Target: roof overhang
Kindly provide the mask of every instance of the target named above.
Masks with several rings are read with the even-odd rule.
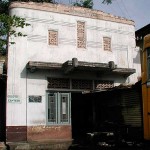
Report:
[[[107,63],[100,63],[90,62],[78,61],[78,59],[76,58],[71,59],[73,60],[69,60],[63,63],[45,62],[29,61],[27,65],[27,70],[28,68],[30,72],[33,72],[37,70],[35,69],[41,69],[58,70],[62,70],[64,74],[69,74],[73,72],[78,71],[82,72],[83,71],[98,72],[112,74],[117,74],[125,76],[128,76],[136,72],[136,70],[132,68],[117,68],[117,64],[116,66],[113,61],[111,61]]]

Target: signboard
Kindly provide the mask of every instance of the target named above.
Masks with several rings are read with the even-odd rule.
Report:
[[[37,103],[41,103],[42,101],[42,96],[35,96],[31,95],[33,96],[29,96],[29,102]]]
[[[21,103],[21,101],[18,95],[8,95],[7,98],[8,98],[8,102],[11,103]]]

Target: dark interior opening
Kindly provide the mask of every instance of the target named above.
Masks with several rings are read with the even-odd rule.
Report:
[[[124,137],[137,138],[133,135],[135,135],[133,131],[137,131],[139,139],[141,136],[142,138],[142,125],[141,121],[140,121],[142,117],[141,110],[141,95],[139,91],[137,93],[136,89],[122,89],[124,90],[119,90],[109,91],[94,93],[85,94],[79,93],[72,93],[71,111],[72,115],[72,137],[74,140],[78,140],[86,138],[87,134],[87,133],[96,132],[112,132],[110,131],[118,132],[122,137],[123,139]],[[132,116],[133,114],[136,119],[132,120]]]
[[[4,79],[0,79],[0,141],[5,141],[6,137],[6,80]]]
[[[111,130],[110,125],[107,129],[107,126],[109,123],[120,124],[123,122],[123,119],[121,111],[121,107],[118,98],[114,93],[105,92],[103,93],[88,94],[76,93],[72,93],[71,113],[72,113],[72,135],[73,139],[77,139],[85,137],[87,133],[103,131]],[[113,124],[112,127],[114,127]]]
[[[86,95],[81,94],[83,93],[72,93],[71,98],[72,98],[71,105],[72,124],[72,135],[73,139],[77,139],[82,138],[86,135],[87,132],[91,132],[93,128],[93,124],[91,123],[93,123],[92,118],[93,120],[92,114],[93,116],[92,104],[92,100]]]

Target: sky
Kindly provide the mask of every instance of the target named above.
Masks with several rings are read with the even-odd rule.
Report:
[[[112,0],[112,4],[106,5],[108,4],[102,4],[102,0],[93,0],[94,4],[94,5],[93,9],[100,10],[107,13],[110,13],[116,16],[120,16],[134,21],[135,23],[135,30],[137,30],[141,28],[150,23],[150,0]],[[55,0],[59,3],[72,3],[76,1],[77,0]]]
[[[105,5],[101,4],[101,0],[94,0],[94,9],[102,10],[102,11],[126,18],[134,21],[135,23],[135,29],[137,30],[141,28],[150,23],[150,0],[113,0],[112,4],[110,5]]]

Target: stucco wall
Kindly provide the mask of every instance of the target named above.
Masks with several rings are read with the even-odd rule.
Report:
[[[30,26],[23,29],[23,33],[25,33],[28,37],[21,39],[25,42],[18,41],[19,43],[21,42],[22,51],[27,51],[27,59],[35,61],[59,62],[63,62],[67,60],[71,60],[73,57],[77,57],[79,60],[83,61],[98,62],[102,62],[106,63],[109,61],[113,61],[120,67],[128,67],[128,61],[131,62],[132,55],[130,55],[134,49],[135,45],[134,32],[134,26],[125,24],[93,19],[81,17],[55,13],[28,9],[22,8],[14,8],[10,11],[12,15],[14,14],[19,14],[20,17],[26,18],[27,22],[30,23]],[[76,45],[76,37],[77,39],[76,27],[77,21],[84,21],[86,24],[86,31],[87,43],[86,41],[87,49],[78,49]],[[58,46],[48,46],[48,29],[53,29],[58,31],[58,42],[59,42]],[[103,36],[107,36],[112,38],[112,52],[104,51],[103,48]],[[127,56],[128,54],[131,58]]]

